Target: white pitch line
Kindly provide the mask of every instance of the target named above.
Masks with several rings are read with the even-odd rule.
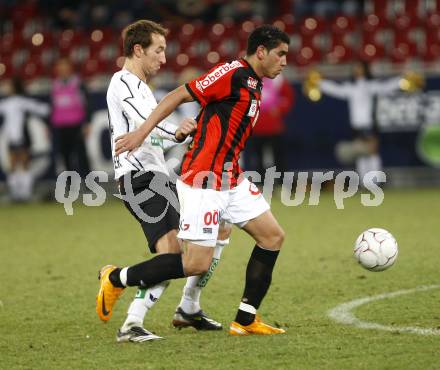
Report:
[[[358,299],[339,305],[327,312],[328,316],[335,321],[339,323],[353,326],[364,329],[374,329],[395,332],[403,332],[421,335],[440,335],[440,329],[416,327],[403,327],[384,325],[372,322],[364,321],[357,318],[351,311],[360,306],[375,301],[423,291],[431,290],[440,288],[440,285],[431,285],[429,286],[422,286],[412,289],[396,291]]]

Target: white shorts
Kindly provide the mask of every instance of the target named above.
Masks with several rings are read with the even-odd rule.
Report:
[[[211,189],[203,189],[192,187],[179,180],[177,182],[177,188],[180,205],[180,221],[178,238],[200,245],[212,247],[216,245],[220,222],[223,221],[234,224],[241,228],[250,220],[257,217],[271,208],[257,187],[245,178],[238,186],[230,190],[218,191]]]

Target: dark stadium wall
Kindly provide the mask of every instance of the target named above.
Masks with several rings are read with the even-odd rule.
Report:
[[[335,169],[342,168],[336,159],[334,153],[335,145],[342,140],[350,140],[352,133],[350,126],[347,105],[345,101],[325,96],[317,102],[312,102],[302,94],[302,84],[295,84],[296,96],[296,103],[294,108],[287,117],[287,128],[286,143],[289,155],[288,162],[291,170],[326,169]],[[416,142],[421,128],[426,124],[440,124],[440,78],[427,79],[424,92],[410,94],[402,92],[387,96],[379,97],[377,101],[375,120],[380,136],[380,149],[384,167],[399,167],[424,166],[416,151]]]

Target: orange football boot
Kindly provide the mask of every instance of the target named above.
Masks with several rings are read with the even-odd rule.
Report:
[[[252,334],[259,335],[267,335],[282,334],[286,332],[284,329],[273,327],[262,322],[259,316],[257,315],[252,323],[246,326],[240,324],[235,321],[231,323],[229,333],[232,335],[239,336],[254,335]]]
[[[98,278],[100,281],[100,288],[98,294],[96,298],[96,311],[99,317],[102,321],[107,322],[111,318],[112,314],[112,309],[115,303],[120,296],[123,292],[124,288],[115,287],[111,282],[109,278],[110,273],[118,267],[111,265],[107,265],[100,269]]]

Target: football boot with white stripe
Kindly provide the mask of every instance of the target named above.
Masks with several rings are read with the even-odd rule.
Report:
[[[183,311],[182,307],[178,307],[175,313],[172,323],[175,328],[181,329],[187,327],[193,327],[198,330],[222,330],[222,324],[210,318],[201,310],[193,314],[189,314]]]
[[[162,339],[162,337],[158,336],[139,326],[134,326],[125,331],[119,330],[116,337],[117,342],[121,343],[126,342],[139,343],[153,340]]]

